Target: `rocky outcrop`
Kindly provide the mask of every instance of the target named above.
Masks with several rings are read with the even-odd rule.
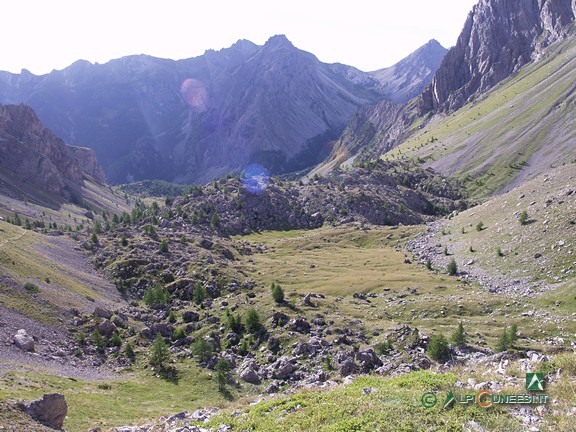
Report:
[[[41,398],[33,401],[25,405],[25,409],[26,413],[36,420],[49,427],[56,429],[61,429],[67,414],[67,404],[63,395],[58,393],[49,393],[51,394],[46,394]]]
[[[499,82],[516,72],[527,63],[540,57],[545,47],[564,38],[573,31],[576,6],[572,0],[481,0],[473,9],[469,15],[455,47],[448,52],[431,83],[423,93],[420,105],[420,113],[424,114],[433,111],[452,112],[464,105],[470,98],[487,91]]]
[[[86,167],[91,175],[98,179],[102,179],[101,172],[98,171],[93,152],[87,149],[78,151],[68,146],[50,130],[44,127],[32,109],[24,105],[0,105],[0,168],[8,171],[25,183],[30,183],[42,190],[55,194],[70,200],[79,200],[81,196],[81,189],[83,185],[82,166]]]
[[[69,146],[68,149],[72,157],[76,160],[81,171],[87,174],[95,180],[101,183],[106,183],[106,177],[103,171],[96,158],[94,151],[88,148],[80,147]]]

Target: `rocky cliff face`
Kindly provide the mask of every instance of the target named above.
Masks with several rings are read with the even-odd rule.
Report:
[[[432,82],[423,93],[420,109],[422,114],[432,111],[452,112],[462,106],[472,97],[489,89],[518,70],[532,60],[538,59],[545,47],[567,36],[574,28],[576,5],[575,0],[480,0],[469,15],[455,47],[451,49],[445,57]]]
[[[98,180],[104,180],[102,172],[96,163],[94,153],[87,149],[76,149],[68,146],[50,130],[43,126],[34,112],[30,107],[23,105],[0,105],[0,168],[9,171],[23,181],[31,183],[41,189],[68,199],[77,199],[81,198],[82,174],[84,168],[89,175]]]
[[[382,85],[382,89],[387,99],[397,103],[404,103],[421,94],[425,87],[429,85],[432,79],[448,50],[435,40],[430,41],[396,64],[391,67],[371,72],[370,75],[379,81]]]

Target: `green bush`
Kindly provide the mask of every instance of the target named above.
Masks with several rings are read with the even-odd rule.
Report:
[[[230,331],[239,335],[242,335],[244,328],[240,317],[237,313],[235,316],[228,310],[226,312],[226,326]]]
[[[246,328],[249,332],[254,333],[260,330],[261,326],[259,314],[257,312],[254,308],[250,308],[247,312],[246,314],[245,321]]]
[[[482,221],[481,221],[477,223],[476,227],[476,231],[480,232],[481,231],[484,229],[484,225]]]
[[[278,285],[273,282],[271,286],[271,290],[273,299],[276,303],[283,303],[284,301],[284,292],[280,285]]]
[[[161,284],[157,283],[157,284],[149,286],[146,290],[144,296],[144,303],[149,307],[158,305],[162,305],[167,304],[170,300],[170,295],[168,292]]]
[[[193,298],[194,302],[199,305],[205,300],[206,296],[206,291],[201,282],[197,281],[194,285]]]
[[[180,326],[176,328],[173,333],[172,338],[175,342],[175,340],[184,339],[186,336],[186,332],[184,327],[182,326]]]
[[[86,342],[86,335],[82,330],[75,335],[75,339],[78,344],[83,346]]]
[[[379,343],[375,345],[375,351],[378,355],[382,355],[386,354],[392,350],[393,349],[392,342],[392,341],[388,339],[386,341]]]
[[[169,250],[169,246],[168,241],[167,239],[163,239],[160,244],[159,248],[159,252],[162,253],[167,253]]]
[[[520,214],[519,218],[519,222],[521,225],[525,225],[528,221],[529,217],[527,211],[525,210]]]
[[[202,338],[198,338],[191,346],[192,354],[197,358],[200,363],[205,363],[210,360],[213,352],[213,348],[211,344]]]
[[[102,334],[96,329],[91,333],[91,338],[96,348],[99,353],[103,353],[105,349],[106,345],[106,340]]]
[[[429,357],[436,361],[441,362],[445,362],[449,359],[450,353],[447,341],[443,335],[435,335],[430,338],[427,349],[427,353]]]
[[[458,270],[457,264],[454,258],[453,257],[449,263],[448,262],[447,270],[448,274],[453,276],[457,274]]]
[[[35,284],[30,282],[26,282],[24,285],[24,288],[28,293],[35,294],[40,292],[40,288],[36,285]]]
[[[119,347],[122,345],[122,341],[118,333],[114,333],[110,339],[108,343],[109,346],[114,347]]]
[[[125,345],[124,352],[127,358],[131,359],[129,360],[134,360],[135,358],[135,353],[132,344],[129,342]]]

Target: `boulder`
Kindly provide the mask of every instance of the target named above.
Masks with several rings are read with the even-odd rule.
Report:
[[[25,411],[29,416],[47,426],[56,429],[61,429],[67,414],[67,404],[63,395],[58,393],[49,393],[51,394],[46,394],[41,398],[33,401],[25,405]]]
[[[100,333],[105,336],[109,336],[113,334],[117,329],[117,327],[111,322],[107,319],[103,319],[101,323],[97,325],[97,328]]]
[[[195,322],[199,321],[200,315],[197,313],[193,311],[184,311],[182,315],[183,321],[186,323]]]
[[[361,369],[360,368],[350,357],[343,362],[341,363],[339,367],[339,371],[340,375],[345,377],[350,375],[359,373]]]
[[[308,334],[310,332],[311,326],[304,318],[298,317],[300,318],[293,319],[290,321],[289,328],[294,331],[304,334]]]
[[[240,378],[249,383],[257,385],[260,384],[261,380],[257,373],[256,372],[252,367],[248,367],[240,371]]]
[[[110,310],[100,307],[96,307],[93,314],[95,318],[96,317],[99,318],[109,319],[111,318],[113,314]]]
[[[26,333],[25,329],[19,329],[13,339],[15,345],[23,351],[29,352],[33,352],[35,347],[34,343],[34,339]]]

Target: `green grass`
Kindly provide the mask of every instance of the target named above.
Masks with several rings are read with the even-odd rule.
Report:
[[[0,399],[15,399],[32,400],[50,392],[60,392],[64,395],[68,404],[68,416],[64,425],[65,429],[71,432],[84,431],[91,427],[100,427],[106,429],[120,426],[142,424],[158,418],[186,410],[191,412],[198,408],[210,406],[222,406],[230,402],[219,392],[216,380],[210,376],[210,371],[198,367],[190,360],[176,365],[180,373],[178,384],[152,376],[150,371],[143,370],[122,374],[118,378],[104,381],[93,381],[55,376],[41,373],[18,371],[3,372],[0,376]],[[232,388],[233,397],[238,397],[238,392]]]
[[[458,378],[452,374],[437,374],[427,371],[418,371],[397,378],[369,377],[360,377],[351,384],[327,390],[311,390],[298,392],[292,395],[273,398],[244,409],[233,415],[229,412],[211,419],[206,426],[216,428],[222,424],[231,425],[233,431],[249,430],[266,431],[389,431],[462,431],[462,426],[470,420],[474,420],[490,430],[523,431],[517,420],[508,418],[504,412],[499,410],[484,410],[476,406],[458,407],[448,410],[441,410],[442,401]],[[423,394],[430,391],[437,392],[440,402],[435,407],[428,409],[423,406],[420,399]],[[365,394],[364,388],[371,388],[371,394]]]
[[[451,335],[462,320],[471,338],[471,343],[494,348],[501,329],[515,321],[524,334],[542,344],[545,336],[559,334],[555,323],[521,316],[528,306],[534,309],[547,310],[547,306],[541,305],[539,299],[526,299],[523,304],[512,302],[507,295],[490,294],[483,288],[462,278],[447,275],[446,268],[427,270],[425,264],[405,263],[406,253],[403,247],[404,242],[421,231],[419,227],[402,227],[398,228],[372,227],[368,232],[350,226],[288,233],[269,232],[243,237],[247,241],[260,243],[267,248],[265,253],[252,255],[246,266],[252,266],[252,271],[247,273],[262,287],[255,290],[258,295],[253,300],[260,314],[267,320],[274,310],[282,310],[290,316],[300,314],[323,317],[326,321],[334,320],[334,327],[350,327],[364,329],[368,335],[374,331],[383,334],[400,323],[406,323],[429,334]],[[279,283],[285,291],[286,299],[292,308],[275,305],[269,289],[272,282]],[[324,293],[328,298],[314,300],[318,307],[303,306],[302,297],[309,292]],[[368,302],[352,298],[353,293],[373,293]],[[284,346],[299,340],[298,335],[290,336],[283,334]],[[368,344],[373,346],[383,341],[381,336],[370,338]],[[361,323],[354,327],[348,323],[359,319]],[[472,230],[468,235],[483,235]],[[496,260],[493,247],[490,255]],[[460,251],[455,256],[461,262]]]

